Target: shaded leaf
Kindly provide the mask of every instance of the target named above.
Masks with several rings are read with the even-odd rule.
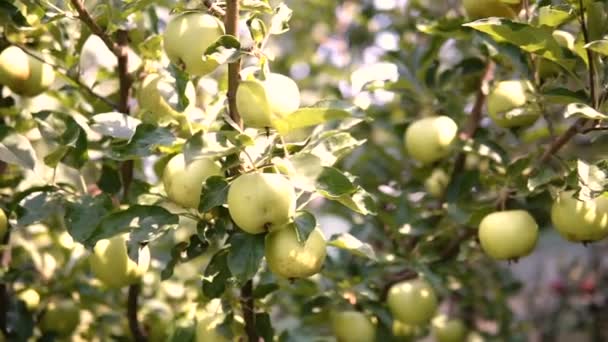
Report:
[[[228,191],[230,186],[228,182],[221,176],[212,176],[207,179],[201,193],[199,207],[199,211],[204,213],[216,207],[221,206],[227,201]]]
[[[227,261],[231,274],[236,277],[237,281],[242,284],[253,277],[257,273],[264,255],[264,240],[265,236],[262,234],[257,234],[255,235],[243,233],[235,233],[229,238],[228,242],[230,245]]]
[[[341,233],[343,234],[338,234],[331,237],[330,241],[328,241],[328,245],[342,249],[346,250],[356,255],[368,258],[372,260],[376,260],[377,259],[374,251],[371,245],[368,244],[361,241],[352,235],[348,233]]]

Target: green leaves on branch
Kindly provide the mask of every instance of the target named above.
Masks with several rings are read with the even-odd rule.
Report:
[[[377,259],[374,251],[372,247],[368,244],[361,241],[352,235],[347,233],[343,233],[341,234],[332,236],[330,240],[328,241],[328,245],[342,249],[346,250],[352,253],[375,261]]]
[[[567,106],[564,115],[565,118],[574,117],[579,117],[596,120],[604,120],[608,118],[607,115],[599,112],[590,106],[583,103],[572,103]]]
[[[375,204],[371,196],[361,187],[355,184],[341,171],[333,167],[324,167],[322,172],[317,180],[316,187],[318,192],[327,199],[337,201],[354,211],[364,215],[371,214],[375,214],[376,211]]]
[[[298,110],[282,119],[273,121],[280,134],[286,134],[291,131],[302,128],[319,125],[330,121],[351,118],[362,118],[365,116],[358,107],[338,101],[322,101],[311,107],[306,107],[298,109]]]
[[[9,164],[13,164],[30,170],[34,170],[36,165],[36,154],[30,142],[26,137],[11,130],[5,126],[1,126],[0,129],[0,160]]]

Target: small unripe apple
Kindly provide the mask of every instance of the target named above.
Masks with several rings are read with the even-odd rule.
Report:
[[[479,19],[489,17],[503,17],[512,18],[516,16],[520,7],[520,3],[508,4],[500,0],[463,0],[463,5],[469,18],[474,19]]]
[[[271,73],[267,75],[265,80],[246,80],[241,82],[237,90],[236,99],[237,107],[245,125],[249,127],[257,128],[274,127],[273,122],[274,120],[283,118],[297,110],[300,105],[300,93],[297,85],[290,77],[275,73]]]
[[[431,285],[423,279],[418,278],[412,280],[402,281],[392,286],[388,292],[387,301],[389,308],[395,319],[405,324],[416,326],[428,323],[436,313],[438,302],[435,292]]]
[[[153,119],[153,123],[163,125],[171,121],[182,121],[185,114],[180,112],[176,109],[179,101],[178,94],[172,83],[170,78],[153,73],[146,76],[142,81],[138,89],[137,96],[139,105],[146,113],[144,117]],[[196,92],[193,84],[188,82],[185,89],[185,96],[189,99],[192,106],[196,98]]]
[[[0,52],[0,84],[4,84],[16,94],[29,97],[38,95],[47,89],[55,81],[55,74],[53,68],[49,65],[38,60],[27,54],[17,46],[11,46]]]
[[[420,119],[412,123],[407,129],[405,133],[405,142],[406,148],[410,156],[416,160],[424,164],[429,164],[445,157],[449,154],[451,145],[456,137],[458,128],[455,122],[450,117],[444,116],[438,116],[434,117],[429,117]]]
[[[196,76],[203,76],[215,70],[219,64],[214,60],[203,60],[204,54],[208,47],[216,41],[221,36],[225,33],[223,23],[217,18],[211,15],[198,12],[187,12],[172,18],[168,24],[163,37],[164,49],[169,59],[174,63],[183,67],[188,74]]]
[[[306,241],[302,243],[299,243],[296,228],[291,224],[284,228],[273,232],[266,236],[265,243],[265,255],[267,263],[271,271],[275,274],[282,277],[292,279],[309,277],[319,272],[323,265],[326,255],[326,241],[320,229],[316,228],[310,233]]]
[[[398,341],[404,340],[409,342],[413,337],[417,335],[420,329],[416,326],[409,325],[394,319],[393,321],[392,330],[393,336],[395,336]]]
[[[286,223],[294,216],[296,207],[296,197],[294,188],[290,181],[281,174],[257,173],[252,173],[239,176],[230,187],[227,200],[230,216],[238,227],[251,234],[258,234],[284,228]]]
[[[532,216],[526,210],[510,210],[491,213],[485,216],[480,223],[478,234],[482,249],[491,257],[498,260],[516,260],[531,253],[536,245],[538,237],[538,225]]]
[[[449,177],[446,172],[442,169],[435,169],[427,179],[425,180],[424,185],[427,192],[432,196],[438,198],[442,196],[448,185],[449,181]]]
[[[180,153],[171,158],[164,170],[162,178],[165,190],[169,199],[182,206],[188,208],[198,208],[203,185],[207,178],[212,176],[221,175],[221,166],[212,159],[207,157],[194,160],[187,165],[184,154]]]
[[[532,83],[526,80],[508,80],[499,82],[491,89],[487,99],[487,104],[488,114],[497,125],[505,128],[525,126],[531,125],[537,120],[541,113],[536,103],[533,103],[534,95],[534,88]]]
[[[364,313],[356,311],[344,311],[340,312],[334,312],[331,316],[331,322],[334,335],[338,342],[371,342],[375,341],[376,327],[368,317]]]
[[[2,242],[8,230],[8,221],[5,213],[4,210],[0,209],[0,242]]]
[[[222,335],[216,328],[223,322],[224,318],[220,314],[215,316],[210,316],[202,318],[197,322],[196,331],[196,342],[229,342],[229,339]]]
[[[38,306],[40,302],[40,296],[37,291],[36,291],[32,289],[26,289],[21,292],[17,294],[17,296],[20,300],[24,302],[28,310],[35,310]]]
[[[448,319],[445,315],[441,315],[433,319],[432,326],[432,331],[435,338],[438,342],[464,342],[467,336],[467,328],[461,320],[457,319]]]
[[[45,332],[52,332],[62,337],[65,337],[71,335],[80,323],[80,312],[78,307],[74,302],[67,300],[56,301],[50,302],[47,306],[40,323],[41,330]]]
[[[581,201],[573,197],[574,191],[567,191],[561,193],[554,202],[551,209],[551,217],[553,225],[560,235],[569,241],[578,242],[592,242],[600,240],[608,236],[608,197],[602,195],[591,200],[585,201]]]
[[[91,269],[95,276],[105,285],[110,288],[120,288],[135,282],[147,271],[150,261],[150,252],[147,246],[143,248],[139,251],[139,259],[137,263],[130,259],[128,254],[127,247],[128,234],[120,234],[108,239],[99,240],[96,244],[89,260]]]

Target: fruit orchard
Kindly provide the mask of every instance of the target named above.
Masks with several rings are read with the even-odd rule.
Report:
[[[606,147],[608,26],[607,3],[593,0],[339,0],[309,1],[248,0],[156,1],[134,0],[60,1],[0,0],[0,341],[327,341],[350,342],[391,341],[608,341],[608,213]]]

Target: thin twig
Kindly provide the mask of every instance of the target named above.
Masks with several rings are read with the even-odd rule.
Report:
[[[75,9],[78,13],[78,17],[91,31],[94,34],[101,38],[105,45],[118,57],[119,53],[119,47],[111,38],[94,20],[89,13],[84,5],[83,1],[79,0],[70,0]]]
[[[141,285],[138,283],[129,286],[128,290],[127,307],[127,314],[130,331],[131,331],[134,338],[135,342],[147,342],[147,337],[145,333],[141,327],[139,323],[138,316],[138,301],[139,293],[141,289]]]
[[[209,0],[203,0],[203,4],[207,9],[209,13],[221,19],[224,19],[226,15],[226,11],[214,2],[215,1]]]

